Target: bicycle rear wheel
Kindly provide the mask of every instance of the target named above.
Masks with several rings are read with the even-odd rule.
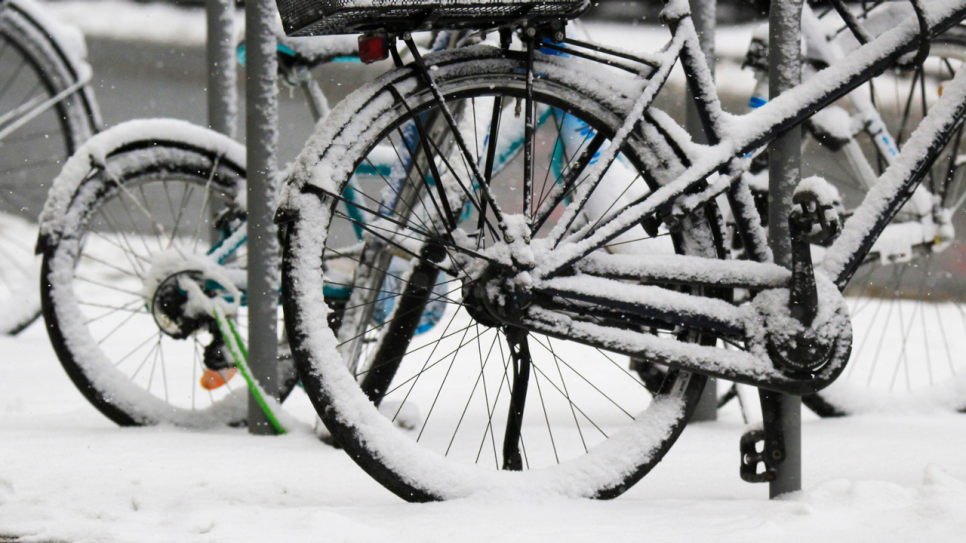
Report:
[[[285,211],[293,213],[285,241],[283,292],[289,336],[305,387],[325,425],[361,467],[392,492],[409,501],[448,499],[483,492],[542,492],[608,499],[621,494],[653,468],[676,439],[697,402],[706,378],[684,372],[670,371],[659,394],[653,397],[629,368],[629,358],[491,322],[466,296],[473,283],[461,262],[484,262],[496,238],[492,212],[480,203],[481,187],[469,184],[471,162],[490,172],[488,150],[501,149],[493,134],[516,134],[525,147],[526,55],[481,47],[426,58],[450,110],[459,113],[459,128],[471,156],[464,157],[427,86],[407,68],[393,72],[353,94],[337,107],[300,157],[295,171],[320,173],[316,187],[291,185]],[[587,88],[593,76],[537,55],[534,118],[546,120],[534,134],[532,184],[527,190],[526,152],[517,153],[488,184],[509,220],[531,215],[560,179],[553,158],[570,135],[578,137],[562,164],[567,165],[600,134],[614,134],[626,113],[621,88]],[[648,190],[680,171],[682,158],[652,125],[628,145],[629,151],[612,168],[647,172],[647,182],[633,174],[622,185],[602,184],[590,220],[620,209],[621,198],[633,190]],[[653,239],[639,227],[619,242],[715,258],[713,245],[686,242],[713,239],[709,224],[699,219],[678,238],[664,231]],[[346,299],[337,336],[326,325],[325,301],[332,302],[341,288]],[[416,333],[434,301],[445,306],[440,323],[421,334]],[[566,205],[562,204],[534,234],[535,243],[549,231]],[[474,240],[461,261],[450,239]]]
[[[120,426],[169,423],[190,428],[245,423],[249,395],[243,379],[237,376],[212,318],[192,309],[181,278],[188,276],[205,290],[226,290],[224,283],[233,283],[243,294],[237,320],[241,334],[247,336],[247,312],[243,303],[247,253],[241,229],[245,222],[244,189],[245,184],[244,147],[223,136],[180,121],[131,121],[97,135],[73,157],[55,183],[42,225],[42,296],[44,315],[52,345],[70,378],[91,404]],[[279,387],[282,400],[298,381],[290,358],[282,358],[279,367]]]
[[[35,221],[41,210],[51,182],[69,157],[96,130],[90,92],[80,91],[65,97],[47,110],[29,119],[39,107],[77,82],[78,74],[48,36],[49,32],[41,27],[15,3],[6,3],[0,13],[0,135],[0,193],[0,334],[15,334],[27,326],[40,314],[39,281],[39,259],[34,256],[33,245],[37,235]]]

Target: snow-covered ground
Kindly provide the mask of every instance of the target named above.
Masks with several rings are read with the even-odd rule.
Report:
[[[367,477],[343,452],[329,448],[303,428],[283,437],[253,437],[240,428],[201,432],[170,428],[118,428],[93,409],[73,387],[52,351],[40,322],[16,338],[0,337],[0,539],[18,537],[17,541],[294,541],[627,541],[817,541],[960,541],[966,525],[966,417],[954,415],[884,416],[821,420],[807,412],[804,428],[804,491],[777,501],[767,501],[767,485],[750,485],[739,480],[737,445],[745,427],[734,401],[722,411],[718,422],[691,425],[663,462],[626,495],[612,502],[553,499],[523,501],[475,499],[428,505],[407,505]],[[314,413],[302,391],[297,388],[284,407],[298,418],[311,422]],[[134,339],[147,332],[148,322],[124,334]]]
[[[767,486],[743,483],[738,476],[737,442],[744,428],[736,410],[727,408],[719,422],[691,425],[658,468],[622,498],[609,502],[551,500],[528,502],[470,500],[424,505],[405,504],[368,478],[344,453],[327,447],[304,432],[281,437],[252,437],[243,430],[200,432],[165,428],[119,429],[88,405],[68,380],[50,348],[42,325],[36,324],[18,338],[0,338],[0,537],[20,536],[22,541],[443,541],[774,541],[962,541],[966,518],[966,416],[872,417],[826,420],[808,416],[804,427],[804,491],[778,501],[767,501]],[[306,398],[299,392],[285,406],[303,418],[312,414]]]

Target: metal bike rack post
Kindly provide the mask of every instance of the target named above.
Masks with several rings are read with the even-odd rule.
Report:
[[[236,72],[234,56],[234,0],[207,0],[206,7],[207,37],[206,42],[208,127],[231,138],[235,137],[237,118],[237,103]],[[220,238],[220,234],[214,226],[218,211],[211,209],[209,217],[209,235],[213,244]]]
[[[716,18],[716,0],[691,0],[691,16],[700,40],[701,48],[713,73],[714,67],[714,49]],[[700,401],[690,420],[694,422],[717,420],[717,385],[715,379],[709,377]],[[696,105],[688,89],[686,101],[686,128],[696,143],[708,143],[702,125],[698,115]]]
[[[769,225],[768,240],[777,264],[791,268],[791,240],[788,221],[794,191],[801,178],[801,128],[795,128],[775,140],[769,147]],[[801,18],[804,0],[772,0],[769,18],[769,96],[773,98],[799,84],[801,79]],[[801,397],[761,391],[763,405],[776,405],[778,409],[763,413],[767,430],[770,421],[778,423],[773,427],[781,430],[785,449],[785,457],[776,467],[775,478],[770,481],[770,498],[801,489]]]
[[[253,375],[267,394],[278,396],[277,369],[277,335],[276,326],[278,310],[279,268],[279,248],[276,227],[273,222],[277,172],[276,154],[277,140],[277,65],[275,28],[276,8],[274,0],[247,0],[245,16],[246,24],[246,101],[248,260],[249,361]],[[250,434],[275,434],[274,429],[253,397],[249,395],[248,419]]]
[[[207,34],[206,48],[207,66],[207,99],[209,128],[233,138],[235,134],[237,117],[237,102],[236,75],[234,55],[234,0],[208,0],[206,4]]]

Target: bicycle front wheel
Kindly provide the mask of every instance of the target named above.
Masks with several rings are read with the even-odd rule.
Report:
[[[91,95],[81,91],[63,97],[47,109],[46,104],[76,83],[79,76],[48,36],[47,32],[15,3],[6,3],[0,14],[0,334],[14,334],[25,328],[40,314],[39,284],[39,259],[34,256],[35,221],[40,212],[52,181],[67,159],[95,130],[93,106],[89,101]]]
[[[621,125],[633,90],[588,85],[596,77],[537,54],[531,114],[535,131],[528,141],[525,54],[481,47],[430,56],[431,72],[466,144],[461,147],[439,104],[421,78],[408,69],[394,71],[353,94],[335,110],[301,155],[295,171],[314,171],[313,185],[290,185],[285,212],[291,212],[283,261],[283,292],[289,336],[305,387],[324,423],[361,467],[395,494],[409,501],[448,499],[484,492],[540,492],[606,499],[620,495],[656,465],[680,433],[703,388],[706,378],[672,370],[654,397],[630,368],[628,357],[494,323],[469,297],[473,268],[495,257],[500,246],[495,218],[471,172],[475,161],[508,221],[530,220],[533,244],[545,238],[569,203],[565,197],[540,225],[537,212],[576,157],[603,147]],[[622,209],[621,203],[672,178],[688,159],[650,123],[632,141],[571,227],[575,229]],[[639,226],[614,243],[716,258],[710,224],[699,217],[680,237],[663,230],[652,238]],[[325,303],[338,312],[334,334]],[[499,143],[509,137],[517,146]]]

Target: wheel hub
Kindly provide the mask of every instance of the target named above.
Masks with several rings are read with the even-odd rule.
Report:
[[[159,283],[149,303],[152,316],[161,331],[174,339],[185,339],[197,331],[207,326],[214,320],[204,312],[188,312],[190,306],[188,294],[181,286],[181,280],[195,281],[199,282],[203,275],[197,271],[182,271],[170,275]]]
[[[532,292],[529,287],[526,272],[515,270],[501,270],[489,265],[478,280],[465,282],[463,288],[463,299],[466,310],[477,322],[489,327],[498,327],[514,321],[532,302]]]

